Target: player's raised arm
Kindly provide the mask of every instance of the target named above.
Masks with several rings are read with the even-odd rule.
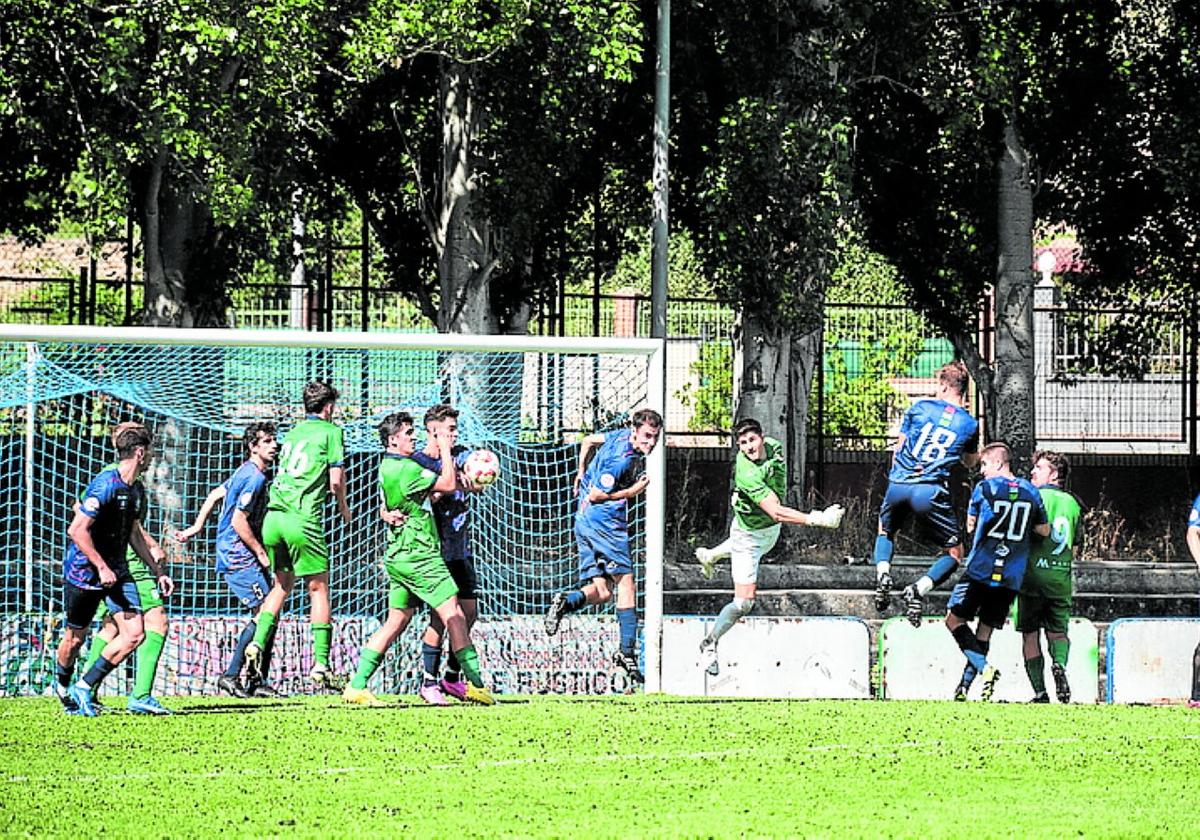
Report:
[[[452,454],[452,441],[450,435],[440,430],[435,437],[438,448],[441,469],[438,477],[430,489],[431,493],[444,493],[454,491],[458,485],[457,465]]]
[[[209,516],[215,507],[222,502],[226,494],[226,488],[224,483],[216,486],[210,491],[200,509],[192,526],[185,529],[177,530],[172,537],[177,541],[183,543],[200,532]]]

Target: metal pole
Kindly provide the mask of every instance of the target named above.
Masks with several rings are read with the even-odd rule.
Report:
[[[35,499],[34,476],[34,449],[36,422],[35,388],[36,384],[36,365],[38,354],[37,344],[31,342],[27,344],[26,377],[26,414],[24,478],[25,500],[24,546],[25,556],[25,591],[24,610],[28,613],[33,611],[34,566],[34,547],[33,542]]]
[[[657,407],[666,417],[666,361],[668,262],[668,169],[670,41],[670,0],[658,0],[653,171],[651,337],[662,340],[661,349],[649,358],[648,404]],[[662,681],[665,538],[665,452],[667,428],[663,428],[661,441],[647,466],[651,481],[646,492],[646,547],[645,618],[644,622],[646,691],[652,693],[662,692]]]
[[[668,151],[670,94],[669,87],[670,65],[670,0],[658,0],[658,11],[653,166],[653,206],[652,229],[653,243],[652,266],[652,290],[651,337],[665,339],[667,335],[666,309],[667,305],[669,236],[668,189]]]
[[[368,223],[367,209],[365,205],[359,209],[362,215],[361,234],[361,260],[360,264],[361,284],[361,330],[365,332],[369,331],[370,297],[369,273],[370,267],[370,231]]]

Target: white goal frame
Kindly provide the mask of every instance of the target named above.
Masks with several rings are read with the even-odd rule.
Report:
[[[444,334],[446,333],[314,332],[290,330],[191,329],[182,328],[0,325],[0,342],[27,343],[29,359],[33,361],[37,342],[80,344],[141,344],[191,346],[275,347],[481,352],[499,351],[545,353],[607,353],[647,357],[647,407],[666,417],[665,339]],[[663,565],[665,553],[666,431],[664,426],[659,444],[647,459],[648,485],[646,489],[645,530],[646,550],[644,592],[645,691],[659,694],[662,685]],[[33,580],[33,525],[32,458],[26,457],[25,557],[27,580]],[[32,451],[35,431],[35,411],[28,410],[25,433],[27,454]]]

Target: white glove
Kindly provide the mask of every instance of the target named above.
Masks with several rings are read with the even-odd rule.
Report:
[[[823,510],[819,511],[813,511],[808,514],[809,522],[809,526],[831,529],[839,528],[846,510],[841,506],[836,504],[830,506]]]

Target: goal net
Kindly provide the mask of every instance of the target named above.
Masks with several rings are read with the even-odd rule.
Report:
[[[248,616],[215,569],[216,512],[201,533],[182,545],[172,535],[192,523],[207,493],[230,475],[245,458],[242,435],[251,421],[274,421],[282,436],[302,417],[301,390],[310,379],[327,379],[341,392],[334,420],[345,429],[347,487],[353,520],[343,526],[330,503],[326,512],[334,619],[333,668],[352,673],[360,647],[386,613],[387,580],[381,562],[386,533],[378,514],[379,421],[391,411],[408,410],[419,422],[429,405],[450,401],[459,411],[460,444],[493,449],[501,460],[501,479],[471,500],[472,546],[481,589],[475,639],[486,675],[498,692],[608,693],[625,690],[624,675],[610,664],[618,631],[608,610],[573,615],[553,639],[544,635],[541,618],[552,594],[576,581],[572,491],[581,434],[618,428],[641,406],[662,410],[661,342],[654,340],[187,330],[0,327],[0,532],[0,658],[3,694],[44,694],[52,680],[54,651],[62,631],[62,566],[72,505],[92,477],[116,458],[109,437],[116,422],[142,420],[156,437],[152,459],[142,479],[149,501],[146,528],[165,548],[176,591],[166,606],[171,626],[155,685],[157,695],[212,694]],[[649,690],[657,687],[661,617],[663,451],[661,444],[649,460],[650,489],[633,509],[633,548],[643,603],[644,662]],[[298,582],[280,626],[270,680],[288,693],[305,692],[312,658],[307,596]],[[385,693],[414,693],[420,674],[419,637],[427,618],[419,613],[371,685]],[[134,656],[104,685],[111,694],[130,690]]]

